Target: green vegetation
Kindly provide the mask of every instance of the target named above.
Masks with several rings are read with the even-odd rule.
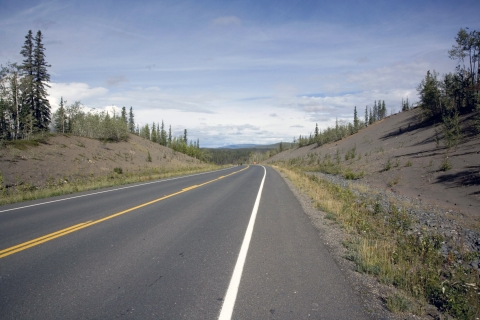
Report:
[[[375,276],[381,282],[399,288],[399,293],[388,297],[386,301],[387,307],[394,312],[410,311],[421,314],[421,307],[416,308],[410,299],[414,299],[420,304],[429,303],[437,307],[440,311],[459,319],[471,319],[480,316],[480,299],[478,299],[478,287],[480,287],[480,280],[476,271],[458,263],[452,251],[446,257],[441,254],[440,249],[444,240],[440,235],[430,231],[408,232],[413,222],[404,207],[393,200],[386,209],[380,205],[374,194],[369,197],[357,197],[351,188],[344,188],[321,179],[314,175],[304,173],[310,167],[291,166],[286,163],[281,163],[278,169],[301,190],[307,194],[318,208],[327,213],[325,218],[336,222],[348,233],[348,240],[344,242],[347,252],[345,257],[355,263],[357,271]],[[478,258],[478,253],[461,252],[461,260],[472,261]]]
[[[391,170],[392,166],[391,159],[389,158],[387,162],[386,162],[384,166],[383,171],[387,171]]]
[[[356,106],[354,108],[353,124],[345,120],[340,120],[336,119],[336,123],[334,128],[328,127],[324,131],[319,130],[318,125],[316,125],[313,135],[305,136],[300,135],[297,140],[295,137],[293,143],[300,147],[317,143],[318,146],[332,142],[338,141],[348,136],[355,134],[360,130],[386,117],[387,111],[385,101],[374,101],[373,110],[370,106],[370,110],[368,113],[368,105],[365,110],[365,117],[363,121],[358,118]]]
[[[94,190],[109,187],[128,184],[167,178],[214,170],[218,169],[218,166],[212,165],[201,165],[203,166],[188,167],[173,169],[153,168],[144,170],[140,172],[124,172],[122,168],[116,167],[110,174],[102,176],[93,176],[79,177],[75,180],[69,181],[65,178],[58,181],[53,181],[44,187],[37,187],[27,183],[20,183],[17,188],[4,188],[0,195],[0,205],[30,200],[33,200],[74,193],[83,191]]]
[[[447,171],[453,168],[448,158],[448,156],[445,156],[439,168],[439,171]]]
[[[469,32],[465,29],[461,28],[458,32],[455,38],[456,43],[448,53],[450,58],[455,60],[459,63],[454,73],[445,74],[441,80],[437,73],[428,71],[425,77],[419,85],[417,89],[420,96],[420,106],[423,110],[428,120],[441,121],[443,128],[445,142],[445,146],[449,148],[456,146],[461,138],[459,119],[459,115],[475,112],[474,121],[470,124],[478,129],[480,118],[480,108],[479,63],[478,54],[480,51],[480,32],[474,30]],[[478,134],[480,130],[476,130]]]
[[[20,53],[24,59],[21,65],[9,63],[4,67],[2,66],[0,72],[0,139],[7,140],[29,139],[34,134],[41,132],[48,132],[49,126],[51,120],[50,105],[47,97],[47,93],[46,89],[50,80],[50,76],[47,71],[48,64],[45,59],[45,49],[42,41],[44,36],[39,29],[35,37],[30,29],[25,38],[25,42]]]

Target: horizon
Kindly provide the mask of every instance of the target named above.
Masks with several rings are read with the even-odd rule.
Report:
[[[331,3],[320,1],[235,2],[207,1],[200,3],[193,1],[141,1],[135,4],[125,1],[106,2],[84,1],[19,1],[8,0],[3,2],[0,14],[0,32],[3,46],[0,50],[0,63],[22,62],[20,51],[28,31],[42,30],[51,80],[48,97],[54,113],[62,96],[69,104],[79,100],[88,108],[109,111],[133,107],[136,122],[141,125],[162,122],[171,126],[175,136],[180,135],[186,127],[191,139],[199,139],[201,147],[212,148],[242,144],[268,145],[281,142],[291,142],[295,136],[312,134],[317,122],[321,130],[334,125],[335,119],[351,121],[355,105],[361,120],[366,106],[372,107],[375,100],[385,100],[389,114],[400,111],[402,98],[417,102],[417,87],[429,69],[442,74],[455,71],[456,62],[447,57],[459,28],[480,29],[477,13],[480,8],[479,1],[405,1],[400,3],[380,1],[369,2],[363,5],[353,1]]]

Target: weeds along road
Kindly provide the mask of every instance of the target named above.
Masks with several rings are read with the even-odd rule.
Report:
[[[317,233],[294,196],[277,172],[267,166],[240,167],[196,175],[0,207],[0,318],[5,319],[110,319],[122,317],[136,319],[321,319],[365,319],[364,312],[341,272],[319,240]]]

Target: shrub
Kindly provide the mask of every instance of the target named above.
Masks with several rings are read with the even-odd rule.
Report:
[[[453,168],[452,167],[452,166],[448,158],[448,156],[445,156],[439,168],[439,171],[447,171]]]

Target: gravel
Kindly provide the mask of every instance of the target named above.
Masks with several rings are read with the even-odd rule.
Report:
[[[446,211],[432,205],[424,203],[419,199],[413,199],[400,194],[389,191],[372,189],[369,185],[360,180],[349,180],[337,175],[326,174],[318,172],[309,172],[308,174],[313,175],[344,188],[348,188],[357,196],[360,201],[370,198],[373,196],[382,208],[384,212],[388,212],[392,202],[404,205],[397,205],[398,210],[404,209],[412,219],[413,223],[407,233],[431,232],[440,234],[445,240],[441,250],[444,257],[450,253],[455,253],[460,260],[458,250],[472,252],[476,252],[480,253],[480,232],[460,227],[452,217],[461,216],[461,213],[450,210]],[[359,190],[368,190],[368,192],[363,192]]]
[[[442,314],[433,306],[422,304],[422,315],[407,313],[391,313],[386,306],[386,299],[399,292],[396,288],[380,283],[373,276],[362,273],[356,272],[354,263],[346,259],[347,250],[343,243],[349,236],[334,222],[326,218],[326,213],[317,209],[311,198],[296,188],[286,176],[282,175],[285,181],[301,204],[305,212],[310,218],[313,225],[317,228],[320,240],[326,246],[339,267],[344,273],[346,278],[356,293],[365,309],[372,319],[390,319],[394,320],[403,319],[449,319],[449,317]],[[480,233],[460,227],[454,220],[445,215],[454,216],[459,213],[451,211],[445,212],[440,209],[425,203],[418,199],[412,199],[405,196],[388,191],[373,189],[361,180],[347,180],[340,176],[326,174],[315,172],[311,172],[307,174],[315,175],[339,186],[352,190],[359,201],[369,199],[373,196],[385,212],[389,209],[392,201],[403,204],[405,209],[414,221],[407,232],[436,232],[444,236],[445,240],[441,248],[441,253],[445,256],[452,254],[457,255],[460,264],[462,263],[458,249],[460,242],[466,248],[480,251]],[[480,271],[480,258],[470,263],[470,267]]]

